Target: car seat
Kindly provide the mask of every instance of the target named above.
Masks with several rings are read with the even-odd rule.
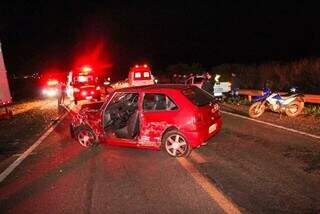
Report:
[[[157,95],[156,97],[155,95],[155,103],[154,110],[165,110],[166,108],[166,101],[165,96],[161,95]]]
[[[136,110],[132,115],[131,113],[129,120],[128,118],[127,124],[126,126],[120,129],[115,130],[115,133],[117,137],[121,138],[132,139],[136,137],[139,132],[139,112]]]

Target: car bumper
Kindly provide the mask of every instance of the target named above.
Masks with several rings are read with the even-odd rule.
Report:
[[[74,99],[77,100],[86,100],[97,99],[101,96],[100,93],[97,93],[93,95],[89,95],[85,96],[77,93],[78,94],[74,94]]]
[[[219,118],[211,125],[214,125],[215,123],[215,128],[210,134],[208,129],[190,132],[186,132],[184,133],[186,137],[192,148],[196,148],[200,146],[214,136],[220,132],[222,124],[222,120],[223,119]]]

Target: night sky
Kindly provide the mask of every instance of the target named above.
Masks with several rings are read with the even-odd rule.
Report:
[[[215,1],[208,5],[207,1],[193,1],[189,3],[181,0],[181,4],[169,2],[156,3],[152,1],[143,1],[132,3],[118,3],[87,1],[13,1],[1,2],[0,21],[0,36],[7,69],[10,74],[29,73],[46,70],[53,67],[66,70],[70,69],[81,55],[86,55],[98,50],[99,59],[112,65],[110,71],[126,74],[127,70],[132,64],[140,62],[149,62],[156,70],[164,70],[169,64],[184,63],[200,63],[206,68],[225,63],[259,63],[277,60],[287,61],[305,57],[320,56],[320,14],[317,6],[301,1],[276,2],[264,1],[240,2],[236,3],[227,0]]]

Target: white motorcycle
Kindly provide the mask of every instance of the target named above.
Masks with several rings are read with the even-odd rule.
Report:
[[[303,94],[296,93],[295,94],[295,90],[294,90],[290,92],[294,92],[284,96],[282,96],[277,93],[272,93],[270,89],[267,88],[263,90],[263,95],[261,96],[253,97],[254,103],[250,106],[249,111],[249,116],[253,118],[257,118],[261,116],[267,108],[275,112],[282,113],[280,112],[285,112],[287,116],[292,117],[299,115],[302,111],[304,107],[304,103]]]

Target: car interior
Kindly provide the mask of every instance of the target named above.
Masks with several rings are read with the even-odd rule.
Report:
[[[139,133],[140,123],[139,119],[140,117],[138,109],[138,93],[117,93],[113,98],[110,103],[107,107],[104,113],[104,129],[106,133],[113,133],[116,137],[120,138],[129,139],[135,139]],[[144,97],[143,104],[143,111],[153,111],[155,112],[160,111],[164,111],[177,110],[178,108],[176,104],[167,96],[164,94],[147,93]]]
[[[138,93],[120,93],[116,94],[104,113],[104,128],[105,132],[109,133],[113,133],[119,138],[130,139],[134,139],[139,133],[139,129],[140,125],[138,107]]]
[[[143,106],[143,110],[146,111],[151,111],[176,110],[177,108],[176,104],[168,97],[166,95],[162,94],[157,94],[149,93],[144,96]]]

